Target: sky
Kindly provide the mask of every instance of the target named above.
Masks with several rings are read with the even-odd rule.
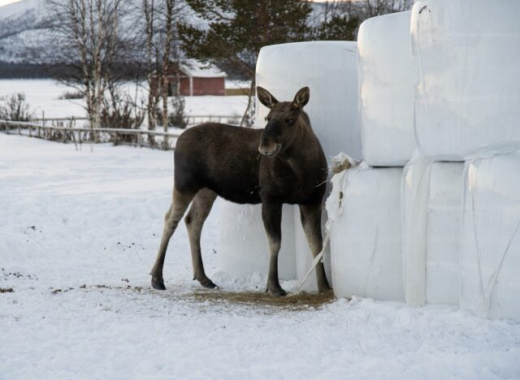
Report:
[[[12,3],[20,1],[21,0],[0,0],[0,6],[6,5]]]

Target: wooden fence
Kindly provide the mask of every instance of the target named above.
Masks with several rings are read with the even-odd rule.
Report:
[[[174,149],[177,139],[182,132],[176,133],[135,129],[98,128],[94,129],[89,128],[69,127],[54,125],[50,126],[36,123],[14,121],[0,120],[0,129],[5,130],[7,134],[15,130],[20,135],[64,142],[72,142],[76,144],[81,144],[84,142],[94,143],[105,142],[111,142],[115,144],[119,144],[123,143],[136,145],[140,147],[146,146],[159,147],[163,149]],[[151,144],[150,136],[153,136],[155,144]]]
[[[191,126],[206,122],[212,122],[225,123],[230,124],[237,125],[241,122],[242,116],[240,115],[216,115],[193,114],[189,115],[185,115],[185,119],[188,126]],[[81,123],[77,122],[87,122],[89,118],[79,117],[63,117],[61,118],[44,118],[34,119],[33,121],[46,125],[50,124],[54,126],[75,126]]]

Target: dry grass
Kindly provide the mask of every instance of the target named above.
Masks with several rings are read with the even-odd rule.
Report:
[[[312,309],[318,309],[325,305],[333,302],[335,298],[332,291],[324,294],[316,294],[304,292],[297,294],[290,294],[285,297],[276,297],[264,292],[254,291],[235,292],[219,290],[209,290],[203,289],[190,292],[186,292],[181,289],[170,289],[166,292],[158,291],[137,286],[124,285],[120,286],[94,285],[83,285],[78,288],[58,289],[51,289],[51,294],[55,295],[65,293],[76,290],[94,290],[105,289],[123,291],[130,291],[145,295],[153,295],[168,299],[173,302],[184,302],[202,306],[202,310],[209,311],[212,305],[231,307],[238,305],[247,306],[261,310],[270,314],[276,311],[302,311]]]
[[[304,292],[297,294],[290,294],[285,297],[275,297],[267,293],[254,291],[244,292],[208,291],[202,290],[185,295],[186,298],[190,298],[199,302],[205,302],[224,303],[234,305],[244,305],[263,308],[275,308],[293,311],[299,311],[311,308],[319,308],[334,301],[334,296],[332,291],[325,294],[313,294]]]

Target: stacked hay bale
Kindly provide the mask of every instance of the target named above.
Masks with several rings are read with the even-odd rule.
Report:
[[[369,19],[362,24],[358,35],[360,118],[363,164],[340,175],[342,180],[335,179],[333,192],[326,207],[330,214],[337,214],[331,228],[332,277],[335,294],[339,297],[359,296],[398,301],[404,300],[401,212],[401,180],[404,166],[411,158],[415,149],[413,130],[412,57],[410,38],[410,11]]]
[[[504,317],[520,319],[520,280],[516,274],[520,269],[520,237],[518,233],[520,222],[520,176],[519,165],[520,129],[518,123],[520,116],[520,65],[520,24],[515,16],[520,10],[520,3],[510,0],[497,3],[480,0],[436,0],[416,3],[412,12],[412,41],[414,61],[417,68],[415,86],[415,132],[417,144],[422,155],[433,161],[458,161],[457,175],[452,173],[450,191],[461,201],[449,203],[458,207],[459,213],[448,218],[458,239],[451,237],[452,257],[450,263],[458,256],[458,300],[461,307],[492,317]],[[438,238],[444,234],[440,226],[435,230]],[[441,290],[443,278],[436,280],[436,287]]]
[[[516,274],[520,268],[520,129],[517,124],[520,117],[520,65],[520,26],[515,16],[520,10],[520,3],[510,0],[496,4],[481,0],[434,0],[415,3],[413,11],[368,20],[361,26],[358,40],[360,67],[360,116],[363,156],[368,165],[342,175],[342,183],[335,179],[334,199],[329,200],[332,209],[342,203],[343,213],[338,216],[331,235],[334,288],[338,296],[360,295],[382,299],[399,299],[396,284],[398,278],[402,280],[403,298],[411,305],[452,304],[492,317],[505,317],[520,320],[520,281]],[[396,196],[396,181],[370,181],[366,178],[391,171],[375,166],[404,166],[402,173],[400,196]],[[411,35],[402,24],[410,22]],[[396,39],[403,43],[403,50],[399,49]],[[391,206],[399,203],[400,211]],[[395,265],[401,259],[402,267]],[[387,289],[396,289],[390,295]]]

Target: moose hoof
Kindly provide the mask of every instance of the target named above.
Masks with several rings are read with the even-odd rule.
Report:
[[[328,284],[327,284],[319,287],[318,293],[320,294],[324,294],[328,293],[332,291],[332,287]]]
[[[154,289],[159,290],[166,290],[166,288],[163,280],[158,280],[152,277],[151,284]]]
[[[271,288],[267,290],[274,296],[277,297],[283,297],[287,295],[287,292],[283,289],[280,287],[276,288]]]
[[[212,282],[209,278],[206,278],[202,280],[198,280],[202,286],[209,289],[213,289],[218,288],[218,286]]]
[[[331,293],[333,289],[329,286],[328,287],[324,287],[318,290],[318,293],[321,294],[326,294]]]

